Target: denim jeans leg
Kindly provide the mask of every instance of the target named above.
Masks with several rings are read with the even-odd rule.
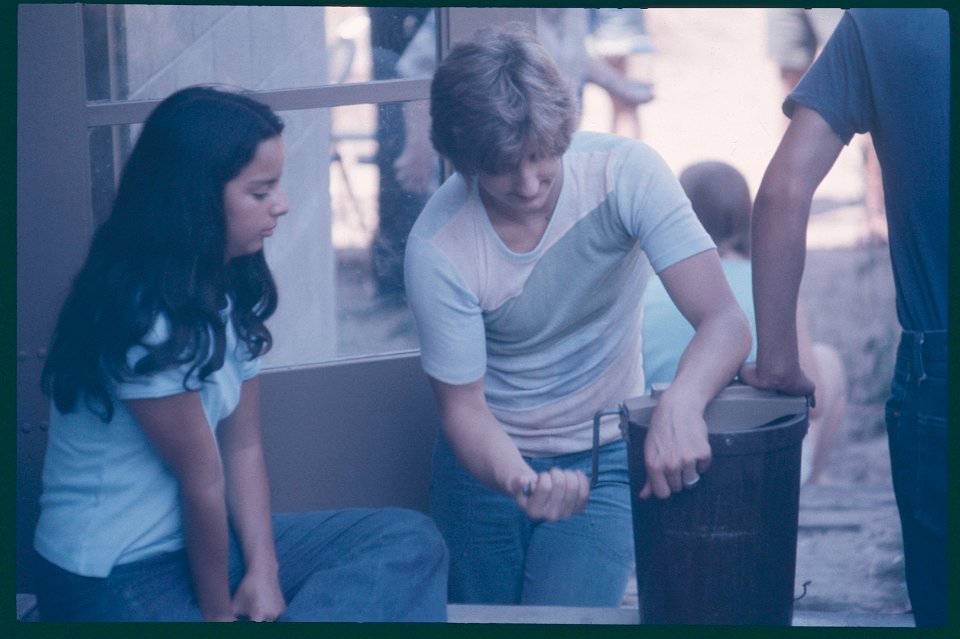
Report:
[[[281,583],[289,606],[280,621],[360,621],[377,622],[398,621],[441,622],[446,620],[447,574],[447,552],[442,539],[432,521],[422,513],[398,508],[350,509],[302,513],[275,514],[273,520]]]
[[[524,552],[531,529],[531,522],[511,498],[496,492],[479,483],[458,461],[449,445],[441,434],[435,446],[430,494],[431,513],[446,541],[450,554],[449,598],[452,603],[515,605],[520,603],[523,577]]]
[[[282,589],[289,605],[282,621],[446,621],[447,555],[443,540],[429,517],[413,511],[387,508],[273,515],[273,525]],[[185,550],[115,567],[106,579],[76,576],[38,557],[38,596],[43,620],[76,621],[203,621],[196,602]],[[231,534],[229,567],[231,590],[235,589],[244,575],[242,552],[235,536]]]
[[[41,619],[45,621],[201,621],[202,617],[194,597],[185,551],[161,555],[133,563],[116,566],[108,577],[102,578],[85,577],[68,572],[42,559],[38,559],[38,598]]]
[[[610,607],[620,606],[634,560],[633,531],[625,441],[618,441],[601,447],[599,461],[599,481],[592,490],[587,507],[582,513],[561,521],[536,523],[527,551],[523,604]],[[579,470],[590,476],[591,454],[585,453],[532,461],[537,471],[541,465],[556,465]]]
[[[887,403],[886,412],[893,484],[900,516],[904,548],[906,580],[917,626],[939,626],[946,624],[947,596],[947,552],[946,529],[947,490],[946,347],[939,352],[920,344],[913,334],[905,334],[900,344],[891,395]]]
[[[633,560],[633,542],[625,444],[619,441],[601,449],[601,479],[584,513],[560,522],[537,522],[530,520],[511,498],[482,486],[460,465],[446,441],[441,436],[436,449],[431,495],[432,512],[447,541],[451,554],[450,600],[457,603],[616,606],[620,605]],[[541,471],[556,466],[582,470],[590,476],[591,451],[546,458],[526,458],[534,470]]]

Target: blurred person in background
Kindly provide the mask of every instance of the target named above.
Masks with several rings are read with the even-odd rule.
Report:
[[[767,26],[767,51],[769,56],[778,66],[785,94],[790,93],[815,59],[843,16],[844,9],[836,8],[817,8],[813,9],[793,8],[766,8]]]
[[[653,84],[648,72],[637,78],[638,70],[634,68],[638,60],[653,55],[654,47],[647,31],[644,8],[617,8],[605,7],[588,9],[590,33],[587,38],[587,51],[595,58],[602,61],[627,82],[632,82],[638,89],[647,91],[650,96],[640,101],[632,100],[609,88],[604,87],[610,97],[612,106],[611,131],[616,134],[639,139],[641,135],[639,106],[653,99]]]
[[[404,172],[412,169],[397,167],[398,159],[410,145],[426,135],[426,130],[408,127],[409,115],[404,111],[420,106],[422,102],[404,103],[393,102],[377,104],[377,151],[375,159],[379,174],[378,203],[378,226],[371,248],[374,279],[378,298],[384,305],[401,305],[405,303],[403,272],[403,257],[408,233],[436,184],[440,164],[433,152],[416,157],[417,182],[413,182]],[[425,23],[433,20],[435,9],[428,7],[369,7],[373,80],[386,80],[404,77],[398,69],[398,64]],[[435,38],[427,46],[435,48]]]

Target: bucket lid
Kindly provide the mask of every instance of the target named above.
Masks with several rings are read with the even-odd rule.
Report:
[[[781,418],[806,413],[808,407],[807,398],[759,389],[738,382],[727,386],[708,404],[704,414],[704,419],[710,432],[727,432],[751,429],[768,424]],[[655,408],[665,387],[655,384],[650,394],[625,400],[622,405],[623,413],[627,421],[644,426],[649,425]]]

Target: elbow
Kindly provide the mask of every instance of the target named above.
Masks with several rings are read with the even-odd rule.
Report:
[[[754,199],[753,212],[753,219],[757,221],[771,215],[781,216],[792,212],[806,216],[809,212],[814,192],[806,185],[792,179],[770,179],[769,177],[764,180]]]
[[[777,199],[778,199],[776,187],[764,181],[761,185],[755,196],[753,203],[753,210],[751,216],[754,222],[759,219],[763,218],[766,213],[778,206]]]
[[[740,324],[741,344],[742,351],[741,362],[745,361],[751,350],[753,345],[753,338],[749,322],[744,314],[741,311]]]
[[[745,314],[738,304],[730,309],[729,330],[729,338],[732,343],[737,345],[736,353],[738,360],[741,364],[746,359],[749,354],[753,344],[753,339],[750,324]]]

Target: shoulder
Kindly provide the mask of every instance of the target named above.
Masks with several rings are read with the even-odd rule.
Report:
[[[880,29],[890,29],[900,31],[905,29],[909,31],[912,25],[925,25],[929,26],[937,24],[948,26],[949,22],[949,14],[947,10],[940,8],[851,8],[846,11],[846,17],[860,28],[869,30]]]
[[[472,181],[458,173],[453,173],[429,199],[414,224],[410,234],[411,239],[417,238],[428,240],[432,239],[455,219],[471,201],[475,192]]]
[[[470,197],[468,182],[458,174],[453,174],[432,196],[418,217],[408,235],[404,252],[404,276],[408,297],[412,307],[422,294],[433,294],[439,282],[449,282],[462,265],[469,262],[476,244],[476,230],[464,214]]]
[[[566,155],[575,155],[581,153],[625,153],[648,146],[641,141],[613,134],[589,131],[579,131],[574,134],[569,148]]]
[[[639,179],[634,186],[647,182],[642,177],[652,172],[659,174],[665,171],[672,174],[659,154],[649,145],[641,141],[616,135],[596,132],[577,132],[574,137],[570,148],[564,156],[564,160],[574,175],[600,173],[605,174],[611,189],[614,183],[622,185],[625,178],[629,183]]]
[[[932,51],[938,51],[945,59],[950,53],[950,21],[948,11],[942,8],[859,8],[848,10],[841,24],[846,29],[842,32],[847,38],[854,39],[867,50],[869,55],[878,59],[894,58],[887,63],[902,63],[918,56],[928,55]]]

